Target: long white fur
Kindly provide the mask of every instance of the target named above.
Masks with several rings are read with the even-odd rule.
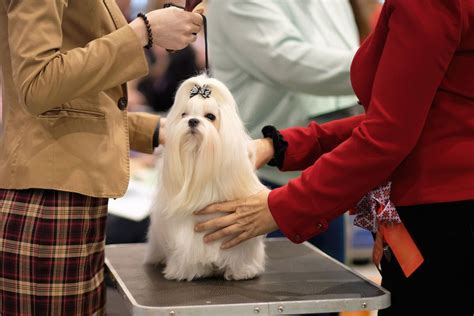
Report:
[[[166,127],[166,144],[163,150],[163,160],[158,176],[160,180],[156,199],[152,211],[145,262],[156,264],[165,263],[164,275],[167,279],[184,280],[220,275],[229,280],[250,279],[263,272],[265,263],[264,237],[256,237],[228,250],[220,250],[221,242],[204,244],[203,239],[204,233],[195,233],[194,228],[196,222],[222,215],[206,216],[197,216],[192,213],[214,203],[247,197],[260,191],[264,188],[257,178],[251,159],[254,155],[250,147],[251,141],[238,114],[235,101],[227,87],[218,80],[201,75],[187,80],[178,89],[174,104],[167,116]],[[194,85],[202,86],[207,85],[212,92],[209,98],[203,98],[200,94],[190,98],[190,92]],[[200,120],[195,133],[191,135],[188,123],[191,118]],[[213,122],[204,116],[210,112],[218,118]]]

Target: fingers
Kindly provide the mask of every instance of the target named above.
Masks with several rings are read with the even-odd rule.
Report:
[[[251,236],[246,232],[242,232],[241,234],[234,238],[230,240],[225,242],[221,245],[221,249],[228,249],[234,247],[251,238]]]
[[[197,39],[197,35],[195,34],[191,34],[188,38],[187,42],[188,41],[190,43],[192,43],[196,41]]]
[[[222,228],[232,225],[236,220],[236,219],[234,214],[226,215],[226,216],[219,217],[205,222],[199,223],[195,225],[195,231],[198,232],[206,231],[211,230],[213,231]]]
[[[241,226],[237,224],[233,224],[217,231],[212,233],[210,233],[204,236],[204,243],[210,243],[215,241],[229,236],[233,236],[237,235],[236,237],[229,240],[225,242],[221,245],[221,249],[228,249],[236,246],[252,237],[248,232],[242,230]]]
[[[159,46],[171,50],[179,50],[184,48],[197,39],[196,35],[201,31],[202,19],[201,15],[195,13],[187,12],[175,7],[171,7],[152,11],[147,14],[153,33],[154,43]],[[142,33],[146,34],[146,32],[142,30]],[[141,40],[147,40],[147,38]]]
[[[186,39],[184,45],[185,46],[196,41],[197,39],[197,34],[201,31],[202,17],[198,14],[193,13],[183,12],[184,14],[188,14],[190,18],[184,27],[183,32],[185,33],[185,37]],[[201,24],[199,24],[199,21],[201,21]]]
[[[242,230],[240,226],[236,224],[233,224],[217,231],[205,235],[204,237],[204,241],[205,243],[209,243],[220,239],[226,237],[234,235],[241,234]]]
[[[191,24],[189,28],[189,33],[191,33],[196,34],[200,32],[201,28],[200,26],[195,24]]]
[[[203,16],[202,18],[201,14],[196,13],[192,13],[191,15],[191,19],[192,23],[200,27],[203,23]]]
[[[232,201],[228,202],[218,203],[210,205],[203,209],[199,211],[194,212],[194,214],[199,215],[210,214],[218,212],[225,212],[230,213],[235,211],[236,206],[240,204],[240,200],[235,200],[237,201]]]

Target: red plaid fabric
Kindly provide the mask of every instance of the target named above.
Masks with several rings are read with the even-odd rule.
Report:
[[[378,223],[380,222],[390,224],[395,223],[400,224],[401,220],[394,205],[390,199],[391,187],[391,182],[388,182],[387,184],[380,186],[366,194],[359,202],[356,207],[357,215],[354,220],[355,225],[371,231],[371,232],[376,233],[378,229]]]
[[[13,315],[105,315],[105,288],[103,280],[104,252],[104,236],[107,211],[107,199],[89,197],[74,193],[35,189],[23,190],[0,190],[0,316]]]

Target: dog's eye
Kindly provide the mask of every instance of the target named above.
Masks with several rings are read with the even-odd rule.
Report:
[[[214,114],[210,113],[206,114],[205,117],[211,121],[215,121],[216,120],[216,116]]]
[[[187,115],[184,111],[181,115],[183,117],[185,117]]]

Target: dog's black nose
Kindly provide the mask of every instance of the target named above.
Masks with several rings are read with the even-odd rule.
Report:
[[[197,126],[199,124],[199,120],[194,118],[193,118],[189,120],[188,123],[189,127],[193,128]]]

